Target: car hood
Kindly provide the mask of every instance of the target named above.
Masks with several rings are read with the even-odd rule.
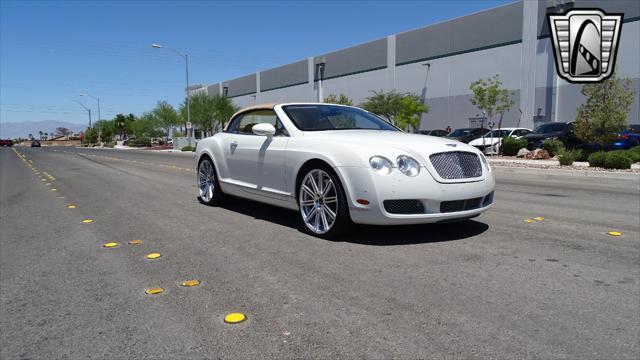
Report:
[[[387,151],[395,153],[399,151],[409,154],[419,160],[427,161],[429,155],[434,153],[454,151],[465,151],[479,153],[477,149],[464,143],[452,139],[419,134],[414,134],[392,131],[368,130],[337,130],[331,131],[304,132],[304,136],[310,138],[322,139],[324,141],[334,141],[343,145],[349,145],[363,147],[370,150],[369,152],[384,156],[396,155],[394,154],[387,155]]]
[[[537,134],[530,134],[523,136],[524,139],[531,140],[535,140],[544,139],[552,137],[558,137],[562,135],[562,132],[551,132],[553,133]]]

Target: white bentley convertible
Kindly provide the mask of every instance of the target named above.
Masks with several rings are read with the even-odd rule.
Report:
[[[197,146],[197,183],[200,202],[211,205],[218,204],[229,194],[299,211],[306,231],[320,237],[331,237],[343,232],[351,223],[389,225],[394,224],[411,224],[463,220],[477,216],[492,205],[495,180],[488,162],[479,150],[463,143],[443,138],[405,133],[373,114],[356,107],[313,103],[289,103],[253,106],[235,114],[222,132],[200,141]]]

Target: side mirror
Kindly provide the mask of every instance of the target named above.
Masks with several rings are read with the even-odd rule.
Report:
[[[275,135],[276,131],[275,127],[271,124],[267,123],[261,123],[257,124],[252,127],[252,131],[254,134],[263,136],[272,137]]]

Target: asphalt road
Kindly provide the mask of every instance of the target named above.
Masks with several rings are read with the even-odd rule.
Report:
[[[640,177],[606,178],[498,168],[495,208],[466,223],[395,227],[362,227],[342,241],[327,241],[305,235],[299,230],[296,212],[236,199],[219,208],[203,206],[196,199],[193,155],[66,148],[15,148],[24,154],[24,160],[12,149],[0,148],[0,358],[355,358],[634,358],[640,357]],[[247,321],[232,326],[223,322],[224,315],[232,312],[246,313]],[[143,290],[156,286],[165,288],[164,294],[148,295]],[[201,280],[199,287],[181,287],[182,280]],[[146,260],[145,254],[159,252],[160,259]],[[542,215],[545,220],[528,223],[523,220]],[[107,249],[101,245],[118,241],[119,247]],[[143,240],[140,245],[128,245],[133,238]],[[620,231],[622,236],[608,236],[610,230]]]

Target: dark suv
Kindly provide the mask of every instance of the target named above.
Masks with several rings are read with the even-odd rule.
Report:
[[[443,137],[447,135],[449,133],[448,132],[444,130],[440,130],[436,129],[437,130],[420,130],[415,133],[426,135],[434,136],[439,137]]]
[[[559,139],[564,143],[566,147],[571,148],[575,147],[580,144],[575,135],[573,125],[572,123],[560,122],[554,122],[550,123],[546,123],[538,126],[529,134],[522,138],[528,140],[528,145],[527,147],[530,151],[541,147],[545,140],[552,139]]]
[[[471,141],[481,137],[489,131],[488,129],[484,128],[459,128],[461,129],[456,129],[447,135],[446,138],[452,139],[460,141],[464,143],[468,143]]]

